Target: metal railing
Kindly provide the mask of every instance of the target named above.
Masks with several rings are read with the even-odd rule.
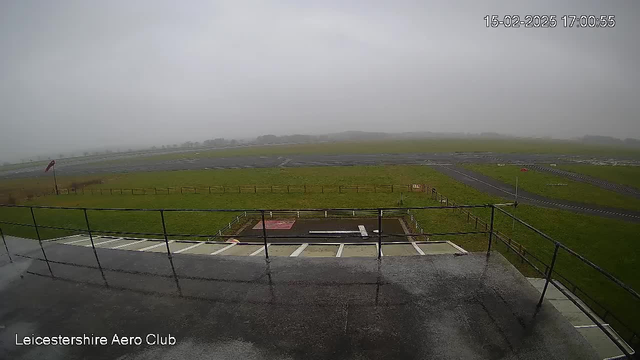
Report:
[[[563,251],[603,275],[607,280],[627,293],[636,301],[640,299],[640,294],[605,270],[558,241],[501,208],[501,206],[511,204],[452,205],[449,199],[443,199],[440,194],[440,206],[371,208],[328,208],[306,209],[149,209],[123,208],[88,208],[45,206],[1,205],[0,207],[28,209],[32,223],[22,223],[0,220],[0,224],[33,228],[35,232],[43,258],[29,257],[34,259],[46,262],[50,276],[54,276],[50,263],[63,263],[48,259],[39,229],[50,229],[75,232],[88,235],[97,265],[105,282],[104,270],[119,271],[118,269],[106,269],[102,267],[94,241],[96,234],[157,236],[165,243],[167,255],[173,271],[173,275],[177,284],[178,280],[173,263],[173,256],[169,244],[169,237],[224,238],[243,238],[240,234],[227,235],[223,233],[246,217],[258,217],[262,223],[260,240],[264,248],[265,259],[269,260],[269,239],[304,238],[349,238],[353,235],[270,235],[266,226],[266,218],[284,216],[300,216],[301,212],[313,216],[355,216],[376,217],[378,221],[378,232],[372,236],[376,238],[378,260],[382,257],[383,238],[450,235],[488,234],[487,253],[489,257],[494,238],[500,241],[545,278],[545,283],[537,307],[542,306],[549,284],[553,285],[579,308],[615,343],[626,356],[632,356],[626,347],[611,330],[602,324],[601,320],[592,315],[585,306],[568,294],[566,290],[553,276],[568,281],[565,277],[559,274],[556,269],[559,251]],[[425,232],[416,219],[415,212],[421,210],[440,210],[465,211],[469,219],[471,209],[491,209],[491,218],[489,222],[483,222],[485,230],[477,229],[479,220],[476,216],[476,229],[472,231],[464,231],[433,233]],[[511,218],[553,244],[554,250],[551,261],[548,265],[540,258],[516,248],[513,241],[498,233],[494,227],[496,211]],[[241,213],[224,228],[213,234],[190,234],[170,233],[167,229],[165,214],[177,212],[232,213]],[[116,231],[92,228],[88,214],[93,211],[158,213],[158,222],[162,224],[162,232]],[[82,212],[85,228],[76,228],[38,224],[34,209],[52,209]],[[416,230],[396,234],[383,232],[383,217],[396,216],[407,215]],[[638,336],[631,326],[626,325],[610,311],[606,311],[628,329],[631,335],[624,338],[629,344],[637,344]],[[5,239],[5,234],[0,226],[0,232],[7,253],[12,263],[10,250]],[[532,258],[540,265],[544,266],[544,270],[532,262]],[[65,265],[84,266],[76,264],[64,263]],[[436,189],[432,189],[432,193],[437,197]],[[255,234],[244,236],[256,238]],[[29,256],[14,254],[23,257]],[[574,283],[573,290],[577,289]]]

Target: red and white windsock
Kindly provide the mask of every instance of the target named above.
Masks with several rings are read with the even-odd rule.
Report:
[[[45,172],[48,172],[50,168],[52,168],[55,164],[55,160],[51,160],[51,161],[48,165],[45,170]]]

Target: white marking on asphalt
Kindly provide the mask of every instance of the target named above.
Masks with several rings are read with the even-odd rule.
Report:
[[[117,249],[129,246],[147,241],[148,240],[144,239],[142,240],[141,240],[125,244],[113,247],[110,249]]]
[[[468,254],[468,252],[462,248],[453,243],[449,241],[446,241],[446,243],[447,243],[458,250],[459,251],[463,254]]]
[[[120,240],[121,240],[121,238],[118,238],[114,239],[97,243],[94,242],[94,245],[97,246],[103,244],[105,244],[113,242]],[[84,245],[87,247],[91,247],[91,245]]]
[[[364,225],[358,225],[358,227],[362,237],[365,238],[369,237],[368,236],[368,234]]]
[[[293,159],[288,158],[284,161],[279,165],[277,166],[282,167],[283,167]]]
[[[175,253],[181,253],[192,249],[202,245],[205,243],[203,242],[201,242],[196,244],[179,250],[174,252]]]
[[[345,244],[343,243],[341,243],[337,252],[336,257],[341,257],[342,255]]]
[[[259,254],[265,250],[265,247],[263,246],[261,247],[257,250],[250,254],[249,256],[255,256]],[[271,244],[267,244],[267,248],[271,246]]]
[[[359,234],[362,232],[360,231],[346,231],[338,230],[336,231],[309,231],[309,234]]]
[[[584,328],[592,328],[597,327],[599,326],[595,324],[592,324],[588,325],[577,325],[573,327],[577,329]],[[602,324],[602,326],[609,326],[609,324]]]
[[[138,250],[139,251],[146,251],[155,248],[165,245],[165,242],[161,242],[160,244],[157,244],[146,247]],[[167,242],[169,243],[173,243],[174,241],[175,240],[171,240]]]
[[[422,249],[420,249],[418,245],[414,242],[411,243],[417,252],[421,255],[425,255],[425,254]]]
[[[304,243],[291,254],[290,257],[296,257],[300,255],[308,246],[309,245],[308,243]]]
[[[237,243],[233,243],[229,245],[210,254],[211,255],[216,255],[236,245],[237,245]]]
[[[86,238],[82,239],[69,242],[63,243],[68,245],[72,244],[88,240],[90,240],[90,238]]]

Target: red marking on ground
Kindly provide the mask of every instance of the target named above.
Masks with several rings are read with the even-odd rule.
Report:
[[[295,222],[295,219],[291,219],[289,220],[266,220],[265,223],[265,228],[269,230],[287,230],[291,229]],[[263,228],[263,226],[262,221],[260,221],[251,229],[258,230]]]

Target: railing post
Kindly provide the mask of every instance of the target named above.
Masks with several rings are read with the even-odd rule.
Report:
[[[4,234],[2,230],[2,228],[0,228],[0,235],[2,238],[7,254],[8,257],[11,263],[13,263],[13,261],[9,252],[9,251]]]
[[[267,237],[266,230],[265,215],[264,210],[261,210],[262,226],[263,237],[264,243],[265,258],[268,260],[269,259],[268,250]]]
[[[489,235],[488,246],[487,255],[489,255],[491,249],[493,234],[494,224],[495,206],[492,205],[491,208],[491,214],[490,231]]]
[[[378,259],[381,259],[382,253],[381,249],[382,243],[382,210],[380,209],[378,209]]]
[[[164,211],[162,210],[160,210],[161,220],[162,221],[163,233],[168,256],[170,260],[172,258],[170,249],[169,247],[168,238],[164,216]]]
[[[166,226],[164,216],[164,211],[160,210],[161,217],[163,230],[163,233],[165,241],[168,257],[176,285],[178,292],[179,295],[182,296],[181,288],[179,282],[178,278],[173,261],[168,241],[168,235],[166,230]]]
[[[36,233],[45,261],[46,262],[51,275],[53,277],[52,269],[51,268],[47,257],[43,247],[41,238],[37,224],[35,216],[33,209],[33,207],[30,207],[30,210]]]
[[[108,287],[107,281],[100,263],[95,246],[93,239],[87,212],[87,208],[84,208],[83,211],[87,228],[88,234],[89,234],[91,243],[96,260],[102,276],[103,280]]]
[[[546,278],[545,284],[539,301],[537,305],[538,309],[542,304],[543,300],[549,283],[551,280],[552,275],[559,248],[559,243],[556,242],[555,247],[554,253],[552,259]]]

